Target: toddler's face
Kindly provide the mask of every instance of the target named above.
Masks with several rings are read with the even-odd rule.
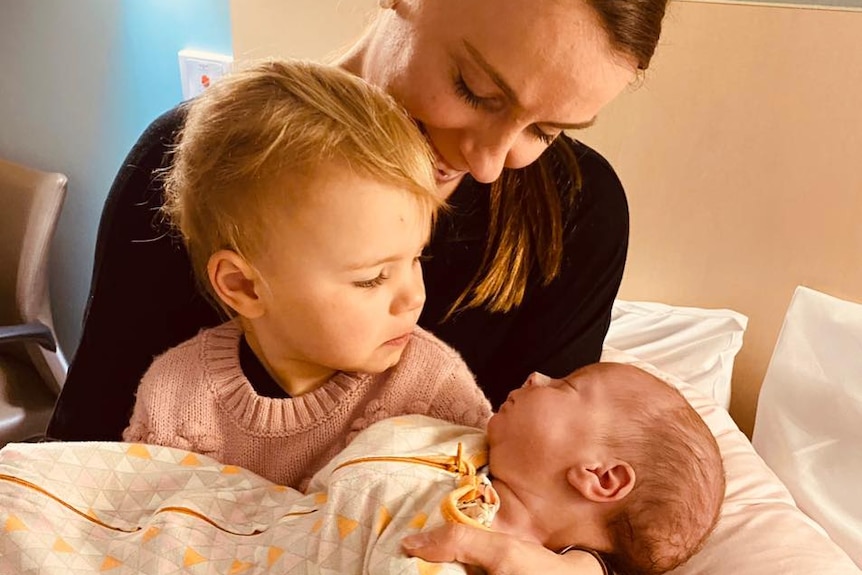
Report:
[[[424,304],[425,294],[419,257],[429,237],[431,216],[411,193],[354,173],[344,166],[331,163],[320,167],[313,176],[298,181],[295,177],[282,183],[292,198],[273,218],[276,223],[264,257],[254,262],[269,287],[261,296],[265,301],[267,312],[258,322],[256,334],[269,364],[276,370],[311,375],[339,370],[348,371],[381,372],[396,363],[404,350]]]

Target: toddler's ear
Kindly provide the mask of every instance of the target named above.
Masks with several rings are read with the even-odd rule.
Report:
[[[242,257],[234,251],[228,250],[220,250],[212,255],[208,261],[207,269],[209,280],[215,292],[224,304],[228,306],[241,316],[252,319],[259,317],[264,313],[264,305],[257,291],[259,276],[255,269]]]
[[[608,462],[596,462],[570,468],[567,473],[568,482],[587,499],[594,502],[609,502],[621,500],[630,493],[635,484],[635,472],[631,465],[623,461],[616,460]]]

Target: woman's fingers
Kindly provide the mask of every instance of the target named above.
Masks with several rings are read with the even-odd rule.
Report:
[[[440,527],[404,538],[401,543],[406,554],[433,562],[447,562],[456,561],[469,565],[481,567],[490,575],[520,575],[526,573],[533,573],[569,575],[601,575],[603,571],[600,565],[591,555],[581,552],[570,552],[563,556],[558,555],[538,544],[525,541],[510,535],[470,527],[460,524],[448,523]]]
[[[501,565],[505,566],[507,552],[505,547],[515,539],[507,535],[468,527],[461,524],[448,523],[440,527],[421,533],[409,536],[402,540],[402,545],[406,553],[432,562],[446,562],[457,561],[462,563],[481,567],[494,575],[505,575],[510,572],[499,570]]]

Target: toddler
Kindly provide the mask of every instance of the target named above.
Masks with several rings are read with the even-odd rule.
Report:
[[[491,409],[459,354],[416,325],[425,298],[420,259],[438,206],[432,158],[422,135],[399,105],[382,92],[339,68],[300,62],[268,62],[226,77],[192,102],[166,183],[166,211],[185,241],[200,285],[231,319],[158,356],[142,379],[124,440],[188,449],[253,471],[277,483],[300,488],[358,432],[384,417],[412,413],[425,414],[461,424],[484,427]]]

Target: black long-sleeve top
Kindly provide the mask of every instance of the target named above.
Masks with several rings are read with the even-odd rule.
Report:
[[[419,323],[449,343],[461,353],[495,408],[504,402],[508,393],[521,385],[532,370],[560,378],[581,366],[598,361],[610,320],[611,308],[621,282],[628,244],[628,208],[623,188],[610,165],[599,154],[582,143],[569,141],[575,151],[582,179],[582,187],[570,213],[566,215],[562,266],[559,276],[545,287],[537,273],[531,273],[522,305],[510,313],[491,313],[482,308],[463,311],[441,324],[441,319],[481,265],[489,223],[487,187],[468,178],[448,200],[451,209],[441,214],[426,253],[431,256],[424,265],[427,300]],[[557,179],[572,180],[570,176]]]

